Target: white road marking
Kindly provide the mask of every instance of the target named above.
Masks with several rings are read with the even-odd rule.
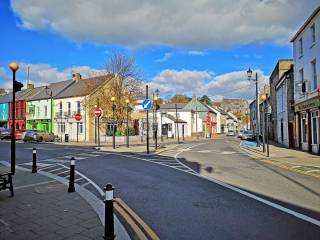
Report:
[[[235,154],[237,152],[228,151],[224,151],[220,153],[226,155],[232,154]]]
[[[64,166],[59,168],[58,168],[48,171],[47,172],[51,173],[57,171],[67,168]]]
[[[294,169],[301,168],[303,166],[293,166],[290,168]]]
[[[276,209],[296,217],[300,219],[313,224],[320,227],[320,221],[303,214],[299,213],[280,205],[267,200],[250,193],[228,184],[213,178],[204,176],[197,173],[194,173],[194,171],[192,172],[186,172],[193,175],[207,180],[234,191],[265,204]],[[175,158],[177,159],[177,156],[183,152],[184,151],[181,151],[176,154]],[[298,167],[302,167],[300,166],[295,166]]]
[[[201,151],[197,151],[195,152],[202,153],[211,153],[213,151],[209,150],[199,150]],[[190,151],[189,149],[188,151]],[[183,152],[184,152],[184,151],[183,150]]]

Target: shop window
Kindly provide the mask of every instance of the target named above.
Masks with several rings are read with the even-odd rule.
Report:
[[[312,127],[312,144],[318,144],[318,137],[319,127],[319,123],[318,119],[319,117],[319,113],[317,110],[316,112],[312,112],[311,114],[312,120],[311,119]]]
[[[308,138],[308,129],[307,118],[307,114],[305,113],[303,113],[301,119],[301,126],[302,142],[305,143],[306,143]]]

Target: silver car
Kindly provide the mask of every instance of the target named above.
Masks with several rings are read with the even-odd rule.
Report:
[[[44,142],[42,141],[49,142],[53,142],[54,140],[54,135],[55,134],[51,133],[41,130],[27,130],[24,134],[24,136],[23,141],[28,142],[26,141],[31,141]]]
[[[255,140],[255,136],[254,131],[250,130],[245,130],[242,135],[241,139],[244,140]]]

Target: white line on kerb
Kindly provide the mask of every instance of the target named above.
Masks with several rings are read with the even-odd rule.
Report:
[[[298,218],[318,226],[320,226],[320,221],[303,214],[299,213],[287,208],[280,205],[267,200],[250,193],[230,185],[216,179],[200,175],[200,174],[192,172],[186,172],[188,173],[199,177],[215,183],[219,185],[239,193],[248,197],[256,200],[267,205],[277,209],[281,211],[294,216]],[[178,155],[182,153],[184,151],[179,151],[175,156],[176,160]],[[192,148],[197,146],[199,145],[197,145],[189,147]],[[181,163],[181,164],[185,165],[182,163]]]

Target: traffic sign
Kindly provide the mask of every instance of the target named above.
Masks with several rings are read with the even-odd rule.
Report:
[[[142,106],[144,110],[150,110],[152,107],[152,101],[148,99],[144,99],[142,103]]]
[[[96,117],[100,117],[102,112],[101,108],[97,107],[95,109],[95,115]]]
[[[76,113],[78,114],[74,114],[76,115],[74,116],[76,121],[81,121],[82,117],[80,113]]]

